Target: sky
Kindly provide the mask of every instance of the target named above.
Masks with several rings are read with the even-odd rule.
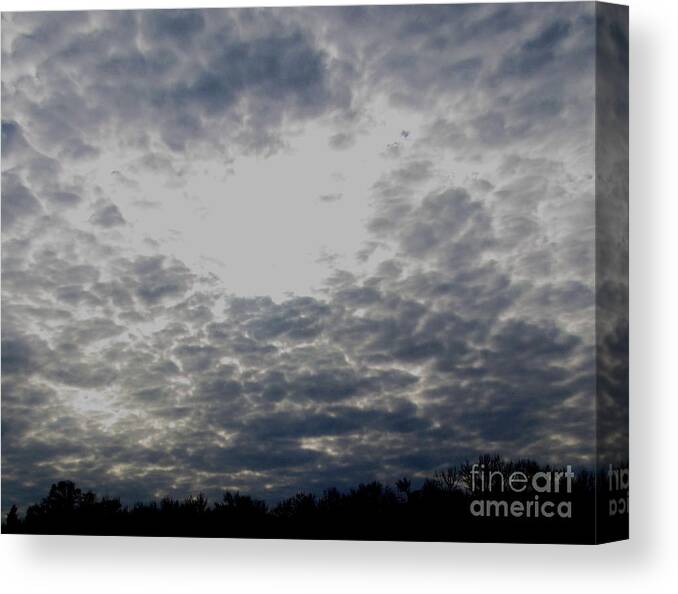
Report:
[[[130,500],[203,492],[214,498],[228,488],[274,500],[298,491],[350,486],[363,481],[429,476],[437,469],[489,452],[559,464],[587,465],[593,463],[594,351],[594,11],[588,3],[2,14],[2,504],[35,502],[59,478]]]

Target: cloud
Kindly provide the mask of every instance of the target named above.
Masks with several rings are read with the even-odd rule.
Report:
[[[336,202],[342,199],[343,195],[340,193],[334,193],[330,194],[324,194],[318,197],[319,201],[323,202],[324,203],[331,203]]]
[[[9,173],[3,173],[2,180],[3,191],[2,194],[2,221],[3,231],[21,223],[22,219],[25,219],[42,211],[41,204],[35,196],[21,181],[16,175]]]
[[[136,296],[143,302],[150,304],[158,303],[167,298],[175,298],[183,296],[192,284],[192,275],[187,267],[182,263],[175,260],[168,260],[162,256],[139,256],[131,262],[125,262],[124,266],[130,273],[128,280],[134,288]]]
[[[250,149],[265,152],[279,145],[277,130],[285,117],[305,119],[328,110],[349,108],[352,97],[340,66],[335,74],[326,52],[317,47],[310,29],[301,21],[297,27],[284,27],[274,10],[258,10],[256,18],[239,18],[235,12],[209,11],[122,11],[114,13],[82,13],[61,19],[26,18],[14,15],[3,26],[12,40],[5,48],[5,56],[17,62],[17,71],[6,72],[5,79],[18,82],[14,90],[5,92],[5,99],[22,120],[31,121],[32,134],[51,152],[57,150],[65,160],[97,157],[96,139],[103,126],[117,126],[120,138],[132,139],[142,123],[146,135],[157,133],[172,151],[184,152],[190,143],[218,143],[224,135]],[[43,79],[22,78],[21,64],[28,60]],[[178,45],[191,47],[191,52],[177,52]],[[50,90],[36,96],[35,87]]]
[[[103,201],[99,203],[97,208],[90,218],[90,222],[95,225],[107,228],[124,225],[125,221],[117,205],[110,202]]]
[[[173,46],[177,43],[190,43],[193,37],[201,32],[205,26],[205,18],[199,11],[189,10],[167,10],[165,11],[144,11],[140,12],[141,20],[141,28],[145,35],[150,39],[166,41]]]
[[[622,308],[624,288],[615,276],[594,288],[590,127],[592,120],[591,5],[513,5],[156,11],[12,14],[3,19],[3,265],[2,269],[3,499],[25,503],[41,496],[47,483],[66,476],[100,492],[111,491],[130,500],[201,490],[213,497],[227,487],[272,498],[298,491],[408,475],[418,476],[487,451],[585,464],[591,461],[595,334],[592,322],[596,295]],[[292,244],[303,241],[283,225],[309,212],[294,209],[296,190],[313,209],[332,218],[343,253],[319,230],[299,254],[328,253],[326,277],[315,290],[274,296],[278,272],[271,266],[257,292],[237,291],[233,262],[221,256],[234,244],[245,266],[280,249],[271,236]],[[251,195],[247,167],[255,159],[257,177],[305,158],[304,145],[327,149],[333,176],[305,159],[299,178]],[[610,361],[624,346],[624,324],[613,321],[600,347]],[[609,23],[604,38],[614,67],[621,68],[620,31]],[[600,254],[621,271],[626,263],[612,240]],[[171,232],[175,221],[199,219],[189,239]],[[205,270],[203,255],[224,262],[222,277]],[[225,206],[236,203],[252,218],[229,220]],[[610,118],[621,122],[626,106],[613,102]],[[610,369],[609,393],[624,390]],[[212,225],[219,231],[214,246],[205,240]]]
[[[329,146],[336,150],[345,150],[349,148],[354,145],[355,139],[352,134],[343,132],[339,132],[339,133],[332,135],[329,140]]]

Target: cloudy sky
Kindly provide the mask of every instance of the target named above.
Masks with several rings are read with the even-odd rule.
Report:
[[[453,6],[2,14],[2,503],[35,501],[60,477],[128,499],[238,489],[274,500],[297,491],[430,474],[434,469],[487,452],[572,464],[591,464],[593,452],[594,18],[592,3]]]

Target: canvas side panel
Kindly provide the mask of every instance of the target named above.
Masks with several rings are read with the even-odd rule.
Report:
[[[597,2],[596,77],[596,353],[597,362],[596,381],[597,499],[596,542],[601,543],[628,538],[629,526],[628,513],[629,377],[628,261],[628,190],[629,186],[628,169],[629,115],[628,82],[629,72],[628,7]]]

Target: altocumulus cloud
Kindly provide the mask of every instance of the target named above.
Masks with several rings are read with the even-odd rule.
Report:
[[[593,230],[583,225],[593,209],[591,67],[593,14],[590,5],[516,5],[317,8],[3,14],[2,235],[2,411],[3,501],[26,503],[43,494],[47,483],[63,477],[131,499],[201,490],[211,495],[232,487],[272,498],[297,491],[407,475],[417,476],[486,451],[586,464],[590,461],[593,370]],[[317,137],[337,166],[324,190],[310,192],[308,211],[335,216],[358,201],[369,204],[364,241],[357,239],[352,258],[327,258],[326,280],[317,290],[283,297],[244,294],[230,284],[228,266],[220,276],[204,268],[170,214],[205,191],[201,159],[211,159],[236,181],[246,158],[257,158],[263,167],[295,156],[302,139]],[[368,160],[370,178],[358,196],[344,164],[354,151]],[[310,166],[307,177],[271,192],[270,201],[285,201],[314,176]],[[186,257],[165,247],[184,244]],[[201,256],[219,260],[219,250]]]

